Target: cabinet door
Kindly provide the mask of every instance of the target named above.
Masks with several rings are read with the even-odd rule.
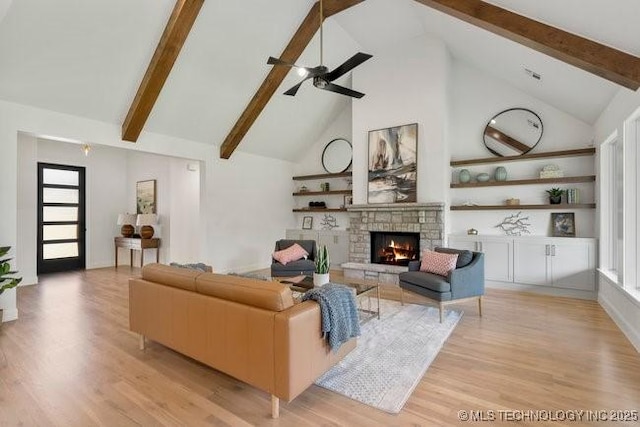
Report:
[[[349,233],[346,231],[320,231],[318,234],[318,245],[326,245],[329,252],[332,268],[339,268],[341,264],[348,261],[349,241]]]
[[[550,245],[543,242],[538,242],[516,241],[514,244],[514,282],[523,284],[542,285],[549,285],[548,262],[548,255],[550,252]]]
[[[554,286],[564,288],[576,289],[592,291],[595,290],[595,273],[594,269],[595,263],[595,245],[591,243],[553,243],[550,257],[551,263],[551,281]]]
[[[451,248],[465,250],[475,251],[479,251],[479,245],[477,240],[452,238],[449,238],[448,243],[448,247]]]
[[[503,239],[493,239],[484,237],[480,239],[480,251],[485,254],[485,279],[487,280],[511,282],[513,279],[513,272],[512,267],[513,263],[512,252],[512,241]]]

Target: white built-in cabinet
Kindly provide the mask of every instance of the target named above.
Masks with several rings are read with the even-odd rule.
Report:
[[[485,253],[485,277],[486,281],[511,282],[518,284],[542,286],[595,292],[596,238],[572,238],[501,236],[465,236],[451,235],[448,240],[448,247],[479,251]]]
[[[485,279],[493,281],[502,281],[509,282],[513,280],[513,270],[512,266],[513,252],[513,241],[498,237],[482,236],[453,236],[449,238],[449,247],[453,248],[464,249],[485,253]]]
[[[308,230],[290,229],[286,231],[286,239],[303,240],[315,240],[319,246],[323,245],[327,246],[329,253],[332,268],[338,268],[343,263],[348,262],[349,240],[349,232],[345,230]]]
[[[594,239],[552,238],[536,240],[538,239],[514,240],[514,281],[518,283],[591,291],[595,291],[595,255],[596,247]]]

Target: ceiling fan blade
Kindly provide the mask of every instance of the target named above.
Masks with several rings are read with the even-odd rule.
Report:
[[[327,82],[323,87],[318,87],[321,89],[333,92],[352,97],[357,98],[362,98],[365,94],[342,86]]]
[[[304,82],[307,79],[304,79],[296,85],[292,87],[284,93],[285,95],[294,96],[295,96],[298,90]]]
[[[340,77],[359,65],[373,57],[371,55],[359,52],[353,56],[342,64],[327,74],[324,78],[328,81],[332,81]]]

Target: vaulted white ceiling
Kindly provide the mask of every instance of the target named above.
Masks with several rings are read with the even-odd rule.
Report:
[[[49,0],[0,0],[0,99],[114,123],[122,123],[176,0],[111,0],[107,1]],[[146,125],[144,130],[220,145],[269,71],[266,57],[279,55],[313,4],[313,0],[235,0],[223,2],[206,1]],[[325,21],[325,62],[331,69],[358,51],[380,53],[407,39],[426,34],[442,39],[456,58],[473,65],[588,123],[593,123],[620,87],[566,64],[409,0],[368,0]],[[294,99],[281,93],[297,82],[299,77],[291,72],[237,149],[271,157],[294,160],[315,140],[335,116],[351,102],[348,98],[318,90],[306,83]],[[640,14],[640,3],[635,0],[616,0],[615,5],[601,0],[490,0],[494,4],[625,51],[640,57],[640,28],[635,21]],[[298,60],[301,65],[316,66],[319,61],[319,44],[317,35]],[[540,83],[525,75],[524,68],[529,68],[544,76]],[[366,73],[366,63],[360,67]]]

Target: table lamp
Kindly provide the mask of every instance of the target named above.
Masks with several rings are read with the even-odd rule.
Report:
[[[132,237],[135,231],[134,225],[136,224],[136,214],[123,213],[125,214],[118,214],[117,225],[121,225],[121,233],[123,237]]]
[[[143,239],[149,239],[153,237],[154,233],[153,225],[157,224],[157,214],[138,214],[137,217],[136,225],[141,226],[140,230],[140,234]]]

